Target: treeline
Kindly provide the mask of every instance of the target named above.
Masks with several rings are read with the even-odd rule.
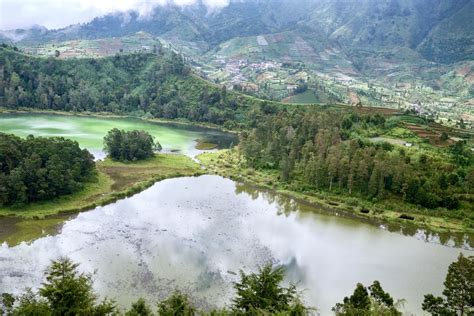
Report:
[[[153,308],[146,303],[144,299],[140,299],[131,305],[130,309],[123,313],[112,300],[106,298],[100,302],[93,290],[93,281],[92,275],[78,272],[78,265],[67,258],[62,258],[57,261],[53,261],[45,272],[45,279],[38,291],[27,290],[24,294],[16,297],[8,293],[3,293],[0,298],[0,315],[10,316],[17,315],[27,316],[40,315],[44,316],[55,315],[115,315],[142,316],[155,315],[154,310],[157,315],[170,316],[219,315],[265,315],[269,314],[288,315],[307,315],[310,309],[302,303],[295,286],[283,287],[281,284],[284,278],[285,270],[280,267],[264,266],[256,273],[245,274],[242,270],[240,274],[240,281],[234,285],[236,294],[229,309],[216,310],[208,312],[201,311],[193,304],[188,296],[178,291],[173,292],[167,299],[160,302]]]
[[[125,313],[119,310],[115,302],[107,298],[100,301],[94,292],[92,275],[78,272],[78,265],[67,258],[63,258],[52,262],[45,273],[45,280],[37,292],[29,290],[17,297],[8,293],[2,293],[0,297],[0,315],[10,316],[19,315],[25,316],[34,315],[113,315],[140,316],[158,315],[163,316],[183,316],[206,315],[212,316],[243,315],[284,315],[301,316],[314,314],[318,309],[304,305],[295,284],[291,284],[287,287],[281,286],[285,276],[285,269],[268,264],[262,267],[255,273],[246,273],[240,270],[240,280],[234,283],[235,295],[228,308],[205,311],[199,310],[187,295],[176,291],[153,308],[143,299],[138,299]],[[433,315],[456,316],[472,315],[474,308],[473,294],[474,290],[474,257],[464,257],[461,253],[456,262],[451,263],[446,277],[443,297],[437,297],[431,294],[426,294],[421,308]],[[400,316],[399,306],[403,305],[403,300],[395,301],[389,293],[385,292],[379,281],[375,281],[368,288],[359,283],[351,296],[345,298],[332,309],[337,316],[381,316]]]
[[[104,138],[104,151],[114,160],[127,162],[128,161],[132,161],[143,160],[154,156],[155,151],[160,151],[162,148],[160,143],[155,141],[152,135],[145,131],[134,130],[132,131],[126,131],[115,128],[108,132],[108,133]]]
[[[91,154],[86,150],[81,149],[77,142],[61,138],[47,138],[30,136],[25,139],[12,135],[0,133],[0,206],[26,203],[50,199],[75,192],[83,188],[83,184],[95,174],[95,163]]]
[[[350,114],[336,111],[308,111],[298,110],[290,113],[284,111],[255,120],[253,130],[242,134],[239,148],[249,167],[261,169],[277,169],[280,173],[280,181],[291,183],[300,191],[321,190],[363,197],[375,201],[391,197],[428,208],[444,207],[448,209],[457,209],[460,205],[460,197],[471,192],[474,187],[473,153],[462,141],[453,146],[447,154],[438,156],[434,151],[428,154],[385,143],[375,143],[357,136],[368,130],[383,130],[386,123],[384,118],[379,115],[362,116],[355,113]]]
[[[246,96],[226,92],[225,87],[217,87],[193,75],[180,56],[172,52],[165,52],[157,54],[147,53],[126,54],[97,59],[72,59],[62,60],[55,58],[36,58],[18,52],[3,44],[0,49],[0,103],[8,108],[15,109],[22,107],[51,110],[78,112],[86,111],[95,112],[111,112],[121,114],[132,113],[170,119],[180,118],[192,121],[213,123],[230,127],[245,121],[245,109],[261,102]]]

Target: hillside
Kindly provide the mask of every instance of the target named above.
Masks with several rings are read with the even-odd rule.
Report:
[[[211,49],[232,38],[290,31],[294,31],[311,42],[330,41],[343,46],[344,51],[400,47],[406,47],[416,50],[429,60],[449,63],[472,58],[473,48],[473,34],[467,31],[472,24],[471,12],[474,4],[473,0],[448,1],[414,0],[350,0],[323,0],[319,1],[303,0],[296,7],[291,0],[261,0],[259,1],[235,1],[223,9],[209,13],[203,4],[191,5],[183,8],[175,6],[157,6],[151,16],[145,19],[133,12],[99,17],[89,23],[71,26],[64,29],[46,32],[38,28],[28,31],[18,31],[16,37],[25,42],[60,41],[75,39],[94,39],[108,37],[120,37],[142,31],[158,36],[201,43],[204,50]],[[444,50],[443,47],[450,47],[455,42],[456,50]]]
[[[119,52],[149,51],[159,43],[182,55],[200,76],[226,86],[229,91],[233,89],[261,98],[289,102],[359,104],[409,110],[451,126],[461,126],[461,119],[470,126],[474,123],[474,93],[472,86],[474,44],[473,33],[466,30],[472,29],[473,0],[446,1],[418,0],[301,0],[296,6],[292,0],[261,0],[257,1],[232,1],[228,6],[216,11],[209,11],[203,3],[181,7],[172,5],[158,6],[146,17],[132,11],[98,17],[87,23],[50,31],[37,27],[32,29],[3,32],[3,41],[9,41],[5,36],[15,39],[18,46],[30,53],[52,57],[57,49],[63,57],[98,57],[114,55]]]
[[[169,119],[185,119],[191,121],[222,125],[230,127],[243,123],[246,115],[252,108],[267,103],[250,97],[226,91],[226,89],[203,80],[192,73],[181,57],[172,52],[123,54],[99,59],[86,58],[61,60],[56,58],[32,57],[7,47],[0,47],[0,75],[0,105],[14,110],[24,107],[47,110],[82,112],[109,112],[121,114],[129,114],[133,113]]]

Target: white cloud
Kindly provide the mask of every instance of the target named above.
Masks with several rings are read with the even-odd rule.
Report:
[[[89,21],[95,17],[109,13],[122,11],[135,10],[144,15],[150,12],[154,7],[168,3],[173,3],[182,6],[194,4],[197,0],[0,0],[0,29],[26,28],[35,25],[40,25],[50,28],[58,28],[67,26],[71,24],[80,23]],[[210,8],[221,8],[228,5],[229,0],[201,0],[204,4]]]

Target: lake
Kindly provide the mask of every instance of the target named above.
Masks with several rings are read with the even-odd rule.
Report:
[[[196,149],[197,140],[210,143],[216,144],[218,148],[228,148],[232,144],[236,144],[237,136],[211,129],[179,124],[150,122],[132,118],[107,118],[43,114],[24,114],[0,114],[0,132],[12,134],[22,137],[30,135],[39,136],[60,136],[77,141],[82,148],[86,148],[98,159],[104,158],[103,147],[103,138],[110,129],[117,128],[130,131],[136,129],[148,131],[162,146],[164,152],[179,152],[193,157],[203,151]]]
[[[57,234],[12,247],[5,244],[0,248],[0,290],[17,293],[27,287],[37,287],[42,281],[43,272],[51,260],[65,255],[81,264],[80,268],[87,272],[95,272],[95,289],[102,295],[115,299],[124,307],[142,295],[154,304],[176,288],[191,294],[200,307],[225,306],[233,294],[232,283],[237,280],[238,270],[252,271],[269,261],[286,266],[288,270],[288,281],[297,282],[306,302],[317,307],[322,315],[330,314],[331,307],[353,291],[358,281],[369,286],[376,279],[397,299],[406,298],[405,309],[420,315],[423,295],[427,293],[441,294],[443,283],[449,264],[456,260],[461,251],[468,255],[474,255],[474,251],[441,245],[439,236],[415,229],[410,230],[411,237],[348,217],[326,213],[312,206],[272,192],[263,191],[216,176],[207,176],[165,180],[130,198],[77,215],[66,222]],[[449,237],[444,236],[442,243],[454,244]]]
[[[225,306],[233,294],[232,283],[236,281],[239,268],[250,272],[269,261],[287,266],[289,281],[296,282],[303,293],[306,302],[318,308],[323,315],[330,313],[331,307],[345,296],[350,295],[358,281],[368,286],[376,279],[396,298],[406,298],[406,309],[419,315],[424,293],[440,294],[449,264],[455,260],[461,251],[472,256],[473,236],[431,233],[409,225],[382,225],[371,222],[365,223],[348,215],[326,211],[279,194],[257,189],[216,176],[203,176],[195,178],[170,179],[156,184],[147,190],[130,198],[77,215],[60,215],[46,220],[61,228],[46,231],[51,235],[30,242],[11,247],[4,243],[0,249],[0,291],[20,292],[26,287],[36,287],[41,284],[44,270],[52,259],[67,255],[79,263],[84,272],[95,272],[95,289],[103,296],[109,296],[125,307],[142,295],[153,304],[177,288],[192,295],[194,301],[202,307]],[[98,159],[103,158],[102,145],[103,136],[114,127],[127,130],[140,129],[150,132],[162,145],[165,151],[176,151],[193,157],[202,151],[196,149],[197,139],[226,148],[237,141],[235,136],[210,129],[172,124],[153,123],[131,118],[104,118],[33,114],[0,114],[0,132],[12,133],[23,137],[32,134],[36,136],[61,136],[78,141],[81,146],[90,150]],[[0,227],[5,232],[18,223],[16,219],[4,218]],[[30,219],[24,225],[35,225]]]

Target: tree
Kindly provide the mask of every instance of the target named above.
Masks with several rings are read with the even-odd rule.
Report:
[[[81,149],[78,143],[67,139],[55,137],[47,138],[29,136],[25,139],[10,135],[0,133],[0,205],[11,205],[51,199],[55,197],[72,193],[80,190],[86,182],[93,180],[96,172],[93,156],[86,150]]]
[[[474,256],[466,257],[461,253],[459,256],[457,261],[452,263],[449,267],[447,275],[444,283],[445,287],[443,294],[445,298],[435,296],[431,294],[426,294],[422,306],[423,310],[428,312],[433,315],[438,316],[461,315],[472,315],[474,312]]]
[[[368,289],[360,283],[358,283],[354,292],[350,297],[346,297],[343,299],[343,303],[337,303],[332,310],[339,316],[359,316],[375,315],[400,316],[401,314],[396,308],[392,297],[386,292],[382,288],[378,281],[374,281],[372,285]]]
[[[186,295],[176,290],[169,298],[158,304],[158,314],[161,316],[192,316],[196,314],[196,309],[191,303]]]
[[[284,278],[285,271],[283,267],[273,267],[270,263],[259,269],[258,273],[247,274],[240,270],[240,281],[235,284],[236,296],[233,300],[233,308],[236,313],[246,313],[252,315],[266,313],[282,313],[287,312],[293,315],[306,315],[309,309],[302,304],[297,294],[296,288],[292,283],[287,289],[280,285]]]
[[[115,311],[115,307],[110,301],[104,301],[103,303],[96,305],[96,296],[92,289],[92,276],[88,274],[79,273],[77,269],[79,265],[66,258],[61,258],[50,265],[46,272],[46,281],[39,290],[39,295],[46,300],[50,309],[55,315],[74,314],[84,314],[93,313],[104,309],[109,313]]]
[[[9,293],[2,293],[0,297],[0,314],[3,315],[3,314],[7,315],[11,314],[14,305],[16,300],[14,296]]]
[[[449,139],[449,135],[445,132],[442,132],[441,136],[440,137],[441,140],[443,141],[447,141]]]
[[[464,180],[465,184],[466,194],[467,195],[472,192],[472,191],[474,187],[474,167],[469,169],[467,173]]]
[[[281,162],[280,160],[281,175],[280,179],[284,182],[286,182],[289,180],[290,176],[290,164],[289,159],[287,154],[283,154],[282,157]]]
[[[155,142],[153,137],[148,132],[135,130],[133,131],[126,131],[115,128],[108,132],[108,133],[104,138],[104,151],[108,153],[113,160],[124,161],[133,161],[146,159],[154,156],[154,151],[160,151],[162,148],[159,142]]]
[[[78,273],[78,264],[73,263],[69,258],[62,258],[58,260],[53,261],[45,272],[46,280],[36,293],[29,289],[15,300],[12,295],[3,293],[2,298],[2,305],[7,307],[6,310],[15,304],[13,309],[9,315],[91,315],[102,316],[109,315],[116,312],[116,307],[113,301],[105,299],[98,304],[97,298],[92,288],[92,279],[91,274]]]
[[[148,316],[153,315],[151,308],[148,306],[143,298],[138,299],[135,303],[132,303],[131,309],[124,314],[127,316]]]
[[[38,297],[39,296],[30,289],[28,289],[17,299],[18,303],[13,312],[13,315],[52,315],[52,312],[47,302],[43,299]]]

